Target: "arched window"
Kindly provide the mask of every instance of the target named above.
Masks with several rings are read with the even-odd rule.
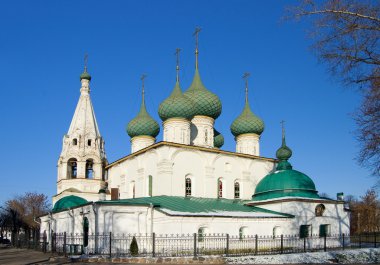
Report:
[[[198,230],[197,237],[198,235],[198,242],[203,242],[206,235],[206,227],[200,227]]]
[[[90,139],[87,140],[88,146],[91,146],[92,140]]]
[[[152,188],[153,182],[153,178],[150,174],[148,177],[148,183],[149,187],[148,185],[149,196],[152,196],[152,192],[153,186]]]
[[[222,198],[223,196],[223,182],[221,178],[219,178],[218,181],[218,198]]]
[[[128,195],[132,198],[135,198],[135,181],[131,181],[130,183],[129,192],[130,195]]]
[[[190,177],[186,177],[185,184],[185,196],[188,197],[186,196],[191,196],[192,192],[192,186],[191,179]]]
[[[246,235],[246,227],[240,227],[239,230],[239,239],[242,240]]]
[[[77,139],[75,137],[72,142],[73,145],[77,145]]]
[[[234,186],[234,197],[235,199],[239,199],[240,197],[240,186],[239,182],[235,181]]]
[[[91,160],[87,160],[86,163],[86,178],[89,179],[93,179],[93,161]]]
[[[316,206],[315,211],[315,215],[318,217],[323,216],[323,214],[325,210],[325,206],[322,204],[320,204]]]
[[[70,159],[69,159],[67,167],[67,175],[69,179],[72,179],[77,177],[77,160],[74,158]]]
[[[281,235],[281,227],[279,226],[275,226],[273,229],[273,237],[277,237]]]

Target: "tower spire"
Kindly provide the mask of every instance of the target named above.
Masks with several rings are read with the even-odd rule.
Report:
[[[242,77],[245,81],[245,102],[247,105],[248,101],[248,79],[250,75],[250,73],[249,72],[245,72]]]
[[[176,53],[175,51],[176,59],[176,82],[179,83],[179,69],[180,71],[179,62],[179,55],[181,50],[180,48],[176,48]]]
[[[195,66],[197,70],[198,68],[198,56],[199,52],[198,47],[198,41],[199,33],[201,30],[201,28],[200,27],[196,27],[194,32],[193,35],[194,37],[195,35],[195,42],[196,40],[195,44],[196,48],[195,46],[195,52],[196,64]]]

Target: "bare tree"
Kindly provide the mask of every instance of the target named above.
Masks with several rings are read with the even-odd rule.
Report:
[[[379,43],[380,29],[380,2],[368,0],[328,0],[324,1],[306,0],[299,5],[289,9],[291,17],[299,18],[310,18],[313,23],[311,36],[315,41],[312,47],[320,61],[327,64],[332,74],[340,79],[345,85],[357,87],[364,97],[361,107],[355,115],[355,120],[358,126],[357,138],[361,144],[361,150],[358,156],[358,162],[362,165],[368,167],[375,176],[380,176],[380,107],[379,99],[380,89],[380,47]]]

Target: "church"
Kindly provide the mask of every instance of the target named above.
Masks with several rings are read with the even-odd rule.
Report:
[[[196,39],[194,76],[191,84],[186,90],[182,90],[179,78],[179,49],[177,55],[176,78],[172,92],[159,106],[158,113],[162,121],[163,139],[156,139],[160,131],[160,125],[149,113],[145,101],[144,75],[142,79],[142,94],[140,110],[126,127],[131,143],[131,153],[111,163],[107,159],[104,140],[101,135],[90,96],[91,77],[85,64],[84,72],[80,76],[81,86],[79,100],[67,134],[63,135],[62,150],[58,160],[57,194],[53,198],[53,208],[50,213],[41,217],[41,232],[46,232],[49,239],[52,232],[99,234],[113,233],[128,234],[191,234],[226,233],[239,236],[252,235],[272,236],[287,235],[297,235],[305,237],[315,234],[322,236],[329,234],[349,234],[349,212],[344,208],[343,193],[338,193],[336,199],[320,197],[313,181],[309,176],[294,169],[290,161],[292,150],[286,145],[284,128],[282,128],[282,137],[275,158],[260,157],[260,137],[264,131],[264,121],[251,110],[248,94],[248,74],[244,74],[246,91],[241,113],[231,124],[230,129],[236,142],[236,152],[223,150],[224,138],[213,125],[222,112],[222,104],[218,96],[203,84],[198,65],[198,33]]]

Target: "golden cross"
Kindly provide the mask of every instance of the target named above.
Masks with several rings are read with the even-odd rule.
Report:
[[[144,101],[145,94],[145,90],[144,81],[147,76],[146,74],[142,74],[141,78],[142,84],[142,95]]]
[[[285,121],[283,120],[280,122],[282,126],[282,138],[286,137],[285,136],[285,125],[284,127]]]
[[[196,27],[194,34],[193,32],[193,37],[195,34],[196,42],[196,47],[195,51],[196,59],[196,69],[198,69],[198,52],[199,54],[198,49],[198,37],[199,33],[201,30],[201,28],[200,27]]]

